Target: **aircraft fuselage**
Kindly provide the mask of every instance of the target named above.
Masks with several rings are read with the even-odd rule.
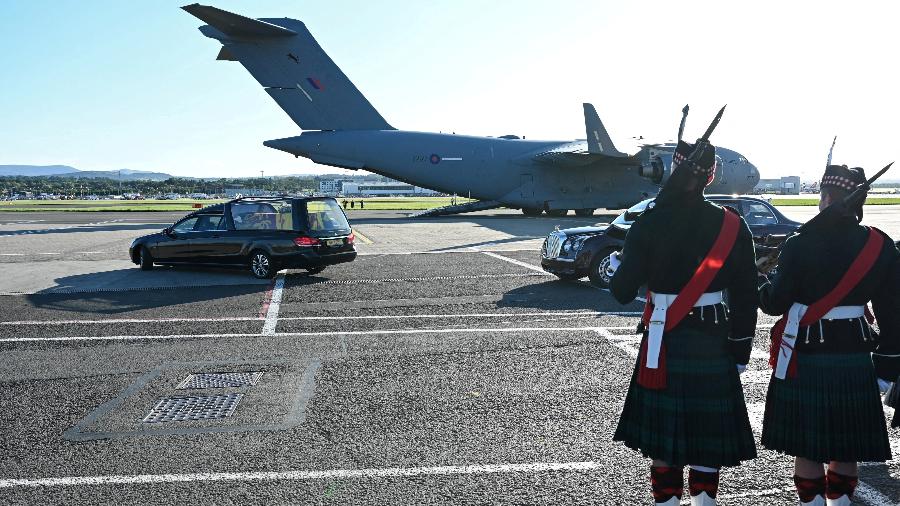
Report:
[[[481,200],[495,200],[511,207],[546,209],[582,209],[626,207],[658,192],[660,186],[640,175],[640,165],[650,157],[646,147],[637,155],[622,160],[615,164],[598,163],[577,167],[559,167],[541,163],[532,159],[532,155],[570,144],[572,142],[512,139],[391,130],[329,131],[305,132],[299,136],[264,142],[267,146],[310,159],[316,163],[350,169],[361,169],[446,193],[468,196]],[[745,175],[752,166],[738,154],[727,149],[728,155],[721,158],[717,178],[709,190],[719,193],[744,193],[757,183]]]

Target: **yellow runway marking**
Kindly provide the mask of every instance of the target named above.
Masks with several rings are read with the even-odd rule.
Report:
[[[356,237],[360,239],[364,244],[373,244],[373,241],[364,235],[357,229],[353,229],[353,231]]]

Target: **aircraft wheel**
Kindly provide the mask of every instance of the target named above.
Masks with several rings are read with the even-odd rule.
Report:
[[[584,209],[576,209],[575,211],[575,215],[579,217],[589,217],[593,215],[595,210],[595,209],[591,208],[588,208]]]
[[[555,217],[562,217],[567,215],[568,211],[569,210],[563,209],[555,209],[551,210],[546,210],[548,216]]]
[[[522,208],[522,213],[527,216],[539,216],[542,214],[542,210],[538,208]]]

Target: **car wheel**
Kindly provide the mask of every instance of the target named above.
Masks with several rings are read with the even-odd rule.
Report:
[[[522,213],[526,216],[540,216],[542,212],[542,210],[538,208],[522,208]]]
[[[552,210],[548,210],[546,211],[548,216],[555,217],[562,217],[567,215],[568,211],[569,210],[563,209],[556,209]]]
[[[139,265],[141,270],[146,271],[152,270],[154,265],[153,263],[153,259],[147,247],[142,246],[139,251]]]
[[[575,281],[581,278],[582,277],[578,275],[573,273],[574,274],[566,274],[554,273],[555,277],[556,275],[560,280],[565,281]]]
[[[575,215],[579,217],[588,217],[593,216],[595,209],[589,208],[585,209],[576,209],[575,211]]]
[[[592,284],[599,288],[608,288],[610,283],[610,278],[607,274],[606,271],[609,265],[609,255],[616,251],[614,248],[608,248],[598,253],[597,253],[591,263],[589,274],[589,278]]]
[[[256,250],[250,254],[250,271],[257,279],[265,279],[273,277],[277,271],[270,257],[266,252],[260,250]]]
[[[308,274],[310,275],[314,275],[320,273],[325,270],[326,266],[319,266],[315,267],[306,269]]]

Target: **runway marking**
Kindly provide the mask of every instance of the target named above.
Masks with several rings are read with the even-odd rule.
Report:
[[[285,279],[285,274],[278,274],[273,287],[270,300],[268,304],[265,320],[262,331],[262,335],[269,336],[275,335],[282,296]]]
[[[361,240],[364,244],[373,244],[373,241],[359,231],[359,229],[354,228],[353,231],[356,237]]]
[[[546,272],[541,268],[527,263],[497,254],[493,252],[486,251],[482,251],[475,249],[488,256],[514,264],[531,270],[539,273],[546,276],[553,276],[555,275]]]
[[[0,479],[0,488],[20,488],[125,485],[146,485],[166,483],[205,482],[303,481],[394,478],[402,477],[537,473],[558,472],[576,472],[597,471],[603,469],[603,463],[596,461],[546,462],[511,464],[478,464],[454,466],[376,468],[294,471],[224,472],[165,474],[77,476],[19,479]],[[890,504],[890,499],[860,481],[856,494],[869,503],[875,505]],[[718,495],[721,499],[732,498],[759,497],[784,493],[784,489],[766,489]]]
[[[141,323],[169,323],[192,322],[216,322],[239,321],[259,321],[264,320],[264,315],[260,317],[230,317],[208,318],[168,318],[146,319],[127,318],[117,319],[79,320],[53,320],[1,321],[0,325],[11,326],[27,326],[46,325],[51,326],[55,325],[100,324]]]
[[[24,230],[7,233],[0,233],[0,238],[5,237],[10,237],[23,235],[38,234],[62,230],[67,230],[75,228],[89,227],[114,223],[125,221],[125,219],[115,219],[106,221],[83,224],[78,224],[69,226],[43,229]]]
[[[23,253],[0,253],[0,256],[31,256],[38,255],[53,256],[75,254],[103,254],[106,252],[98,251],[76,251],[72,252],[45,252]]]
[[[170,340],[208,338],[248,338],[271,337],[314,337],[357,336],[431,334],[468,333],[503,333],[536,331],[541,332],[556,332],[589,331],[594,332],[603,327],[530,327],[496,328],[453,328],[431,329],[404,329],[357,331],[292,332],[277,332],[269,334],[239,333],[174,334],[168,335],[125,335],[103,336],[67,336],[45,337],[16,337],[0,338],[0,342],[16,343],[21,342],[63,342],[86,341]]]
[[[117,485],[192,482],[239,481],[302,481],[306,480],[410,477],[434,475],[458,475],[481,474],[556,472],[563,471],[588,471],[600,469],[603,463],[593,461],[580,462],[547,462],[516,464],[479,464],[473,465],[428,467],[348,469],[309,471],[233,472],[209,473],[118,475],[21,479],[0,479],[0,488]]]
[[[353,320],[428,319],[479,318],[492,318],[538,316],[620,316],[627,317],[640,316],[640,312],[605,312],[583,311],[560,311],[556,312],[492,313],[446,314],[398,315],[329,316],[279,317],[279,321]],[[84,324],[150,323],[206,322],[245,321],[257,321],[265,319],[265,312],[261,316],[251,317],[190,318],[124,319],[72,320],[50,320],[0,321],[0,325],[11,326],[63,325]]]

